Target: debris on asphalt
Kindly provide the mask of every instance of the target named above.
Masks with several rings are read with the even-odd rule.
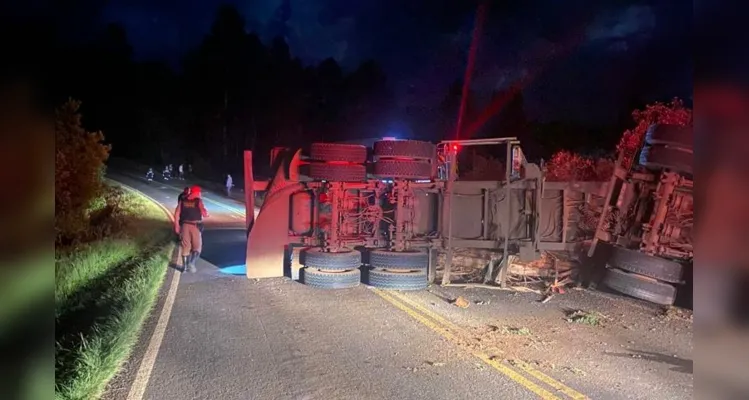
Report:
[[[526,363],[532,365],[538,368],[549,370],[554,370],[558,367],[556,365],[550,362],[542,360],[533,360]]]
[[[592,312],[588,312],[580,310],[575,310],[567,314],[566,322],[568,322],[581,324],[593,326],[599,326],[601,322],[603,316],[598,313]]]
[[[465,309],[469,307],[470,303],[468,300],[461,296],[459,296],[453,301],[453,305],[457,306],[457,307]]]
[[[504,327],[502,330],[502,334],[506,334],[523,336],[527,336],[531,334],[531,332],[528,328],[524,327],[516,328],[518,327]]]
[[[440,367],[445,365],[445,363],[444,362],[440,362],[428,361],[425,363],[430,366],[436,367]]]
[[[672,306],[666,306],[661,309],[658,316],[659,316],[667,320],[676,320],[693,321],[693,311],[685,309]]]
[[[587,374],[586,372],[577,368],[573,367],[566,366],[562,368],[564,370],[575,375],[586,376]]]
[[[487,305],[491,304],[491,301],[479,300],[478,300],[474,302],[476,305]]]

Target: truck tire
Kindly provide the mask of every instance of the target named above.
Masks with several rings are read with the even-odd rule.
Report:
[[[310,153],[310,159],[318,161],[347,162],[359,164],[364,164],[367,160],[367,148],[362,145],[352,144],[326,143],[319,142],[311,144]]]
[[[329,252],[325,252],[320,248],[313,248],[305,251],[300,255],[300,261],[304,266],[324,270],[347,270],[358,269],[361,265],[361,253],[356,250],[349,250],[335,253]]]
[[[428,287],[427,271],[405,272],[391,272],[378,269],[370,269],[368,281],[369,285],[377,288],[389,290],[400,290],[409,291],[422,290]]]
[[[664,305],[673,305],[676,295],[676,288],[672,285],[660,282],[654,279],[631,273],[618,269],[613,268],[608,270],[604,278],[603,284],[616,291],[630,296],[657,304]]]
[[[428,266],[428,256],[427,252],[415,251],[398,252],[386,250],[371,250],[369,256],[370,256],[369,263],[371,267],[380,269],[391,270],[403,270],[407,271],[422,270],[426,270]]]
[[[671,124],[652,124],[646,133],[645,141],[649,144],[661,144],[688,149],[694,149],[694,141],[692,129],[690,127]]]
[[[360,284],[361,278],[361,271],[357,269],[345,271],[331,272],[318,270],[314,268],[306,267],[301,272],[301,277],[304,284],[313,287],[323,289],[343,289],[356,287]]]
[[[690,150],[664,145],[651,145],[643,147],[640,157],[640,164],[647,168],[657,170],[668,169],[677,172],[686,173],[691,175],[693,172],[693,154]]]
[[[680,263],[647,254],[634,250],[614,246],[611,256],[608,262],[609,266],[662,281],[672,283],[682,283],[683,267]]]
[[[385,140],[375,142],[373,148],[373,154],[378,157],[387,158],[404,158],[426,160],[433,160],[436,156],[436,146],[430,142],[410,140]]]
[[[309,175],[312,179],[321,180],[347,182],[358,182],[366,180],[366,168],[364,165],[352,164],[314,163],[310,163],[309,167]]]
[[[420,160],[390,159],[381,159],[374,163],[374,175],[383,178],[406,179],[430,179],[432,176],[432,166],[429,162]]]

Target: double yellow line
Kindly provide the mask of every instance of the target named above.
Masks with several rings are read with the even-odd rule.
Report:
[[[584,395],[522,362],[516,362],[514,366],[517,370],[479,351],[470,350],[471,354],[512,380],[534,393],[544,400],[562,400],[556,394],[562,394],[569,398],[576,400],[590,399]],[[375,293],[422,324],[428,327],[444,338],[460,346],[460,337],[469,337],[464,330],[445,318],[419,304],[402,293],[394,292],[388,292],[373,288]],[[554,393],[538,383],[542,383],[553,389]]]

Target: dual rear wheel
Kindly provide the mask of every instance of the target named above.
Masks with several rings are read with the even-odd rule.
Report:
[[[310,150],[310,155],[309,176],[316,180],[320,180],[346,182],[358,182],[367,180],[367,173],[365,164],[367,160],[367,149],[364,145],[335,143],[312,143]]]
[[[655,124],[649,127],[645,137],[645,144],[640,154],[640,158],[639,163],[648,169],[660,171],[664,170],[693,175],[694,141],[691,127],[665,124]]]
[[[422,290],[428,286],[427,270],[428,266],[428,255],[424,252],[415,251],[399,252],[383,250],[371,250],[370,255],[369,267],[365,270],[365,283],[377,288],[393,290]],[[300,275],[300,280],[306,285],[323,289],[339,289],[355,287],[359,285],[362,280],[361,260],[361,252],[354,250],[347,250],[340,252],[324,252],[319,247],[302,252],[301,262],[304,266]]]
[[[375,143],[373,149],[375,161],[373,167],[372,174],[381,179],[404,179],[413,180],[430,179],[433,174],[434,164],[436,157],[436,146],[428,142],[412,140],[383,140]],[[339,143],[324,143],[320,142],[311,144],[310,153],[309,177],[318,180],[349,182],[367,181],[367,169],[365,165],[367,160],[367,148],[363,145]]]
[[[613,252],[607,264],[608,269],[603,281],[606,286],[620,293],[661,305],[673,305],[676,299],[677,289],[675,285],[682,283],[684,266],[679,262],[649,255],[636,250],[614,247]]]

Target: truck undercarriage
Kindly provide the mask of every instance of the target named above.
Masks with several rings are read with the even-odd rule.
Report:
[[[677,285],[683,283],[685,268],[690,267],[693,254],[691,234],[693,219],[691,144],[688,128],[654,124],[636,154],[620,154],[610,182],[546,182],[538,165],[526,161],[516,137],[442,142],[438,144],[409,140],[381,140],[371,148],[355,144],[313,143],[308,158],[299,150],[276,148],[271,156],[276,175],[268,182],[255,182],[252,177],[252,153],[245,153],[245,173],[248,209],[254,209],[254,191],[265,191],[265,198],[257,218],[248,213],[247,278],[291,276],[311,286],[326,288],[352,287],[364,282],[376,287],[416,291],[435,281],[437,254],[444,254],[441,284],[450,284],[453,252],[457,249],[476,249],[493,254],[483,273],[483,281],[506,285],[510,258],[533,262],[545,252],[574,252],[584,248],[592,258],[602,243],[608,250],[604,284],[616,291],[660,304],[674,304]],[[495,180],[470,181],[458,178],[457,155],[464,148],[473,146],[504,146],[504,173]],[[584,227],[591,214],[595,216],[591,229]]]
[[[299,150],[275,149],[272,156],[276,174],[269,182],[254,182],[251,177],[252,153],[246,152],[245,171],[248,205],[254,201],[254,191],[266,191],[265,199],[256,219],[248,216],[247,277],[252,278],[296,276],[295,264],[302,265],[299,279],[308,285],[325,288],[352,287],[362,281],[376,287],[405,290],[422,289],[435,280],[435,263],[437,251],[445,254],[442,284],[451,282],[451,260],[454,249],[482,249],[496,254],[486,268],[483,281],[505,283],[509,255],[528,261],[536,260],[544,251],[573,251],[586,239],[578,226],[580,204],[587,202],[592,194],[604,195],[601,183],[546,182],[538,165],[526,162],[518,141],[514,138],[446,141],[437,144],[408,140],[385,140],[376,142],[372,149],[353,144],[313,143],[306,161]],[[491,181],[467,181],[457,178],[457,153],[469,146],[504,146],[505,162],[504,174]]]

